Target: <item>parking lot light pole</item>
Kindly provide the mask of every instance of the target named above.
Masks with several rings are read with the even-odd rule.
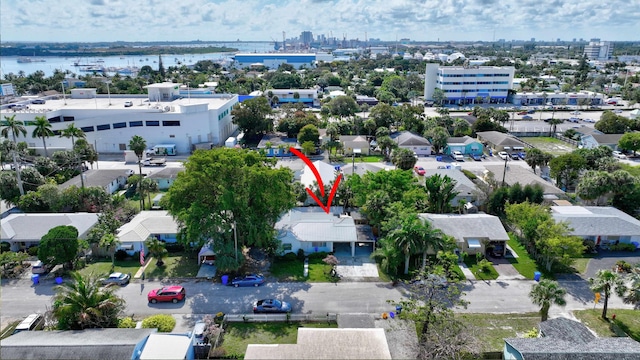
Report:
[[[505,161],[503,173],[502,183],[502,187],[504,187],[506,186],[505,181],[507,166],[507,162],[509,158],[509,154],[508,153],[506,157],[505,155]]]

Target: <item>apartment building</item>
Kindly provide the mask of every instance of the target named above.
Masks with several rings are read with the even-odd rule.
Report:
[[[508,92],[513,86],[514,67],[472,66],[468,67],[458,66],[442,66],[436,63],[428,63],[426,67],[424,95],[426,100],[434,101],[433,97],[436,89],[443,90],[445,98],[443,104],[450,104],[507,103]]]

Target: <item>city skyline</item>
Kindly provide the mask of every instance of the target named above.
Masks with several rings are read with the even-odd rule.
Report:
[[[552,0],[524,0],[514,3],[495,0],[426,0],[420,3],[413,0],[302,0],[298,1],[250,0],[239,2],[231,0],[214,1],[184,0],[179,3],[161,0],[150,0],[133,3],[120,0],[91,0],[81,6],[77,0],[1,0],[0,5],[0,33],[3,42],[18,41],[64,42],[161,41],[275,41],[282,41],[283,30],[288,38],[296,38],[304,31],[311,31],[315,40],[317,36],[364,40],[374,38],[384,41],[407,39],[418,41],[462,41],[529,40],[548,41],[598,38],[610,41],[639,41],[640,27],[637,17],[640,12],[640,2],[611,0],[604,7],[601,1],[585,0],[580,2]]]

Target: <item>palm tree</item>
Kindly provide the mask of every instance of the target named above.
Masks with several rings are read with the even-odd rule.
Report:
[[[20,173],[20,167],[18,166],[16,153],[17,145],[17,138],[20,134],[25,137],[27,132],[23,122],[15,119],[15,115],[11,116],[6,116],[4,117],[6,125],[2,129],[0,133],[4,138],[9,138],[9,133],[11,133],[13,142],[15,148],[12,153],[13,157],[14,168],[16,169],[16,174],[18,187],[21,195],[24,195],[24,190]]]
[[[624,280],[619,274],[607,269],[602,269],[597,272],[595,278],[590,278],[589,282],[591,290],[598,293],[604,293],[604,303],[602,315],[603,320],[607,320],[608,301],[612,291],[613,290],[618,296],[623,297],[627,289],[625,285]]]
[[[61,285],[55,286],[56,294],[54,295],[52,312],[58,323],[58,328],[62,330],[81,330],[87,328],[112,328],[117,326],[118,318],[125,308],[125,301],[121,298],[114,294],[114,290],[110,287],[101,287],[99,281],[92,277],[84,277],[76,272],[71,273],[72,281],[65,282]]]
[[[112,233],[105,233],[100,240],[98,246],[99,246],[106,249],[111,253],[112,263],[112,270],[115,265],[115,250],[117,246],[121,243],[119,239]]]
[[[75,139],[77,138],[81,138],[85,139],[86,138],[86,134],[81,129],[76,127],[74,123],[70,123],[66,128],[61,131],[60,137],[62,137],[71,138],[72,142],[72,149],[75,145]]]
[[[551,305],[565,306],[566,304],[565,296],[567,292],[566,289],[559,286],[558,282],[547,279],[543,279],[539,283],[535,283],[530,291],[529,296],[534,304],[540,306],[541,321],[547,321],[549,310]]]
[[[625,303],[631,304],[635,304],[636,308],[640,305],[640,263],[636,264],[636,269],[630,276],[630,285],[627,293],[623,299]]]
[[[51,129],[51,125],[45,116],[36,116],[35,119],[35,128],[32,133],[32,137],[36,138],[37,137],[41,137],[43,141],[44,150],[45,154],[45,157],[48,157],[47,149],[46,144],[46,138],[54,136],[54,134]]]
[[[405,256],[405,263],[404,274],[408,274],[409,270],[410,256],[418,252],[422,249],[422,240],[419,236],[420,229],[423,227],[422,223],[415,214],[410,214],[399,221],[400,225],[399,227],[390,231],[387,235],[388,240],[393,242],[402,252]]]
[[[140,185],[142,191],[147,194],[148,203],[149,203],[151,207],[151,201],[150,194],[155,191],[158,191],[158,185],[153,179],[145,178],[143,178]]]
[[[381,269],[387,274],[395,277],[397,274],[398,267],[401,261],[401,254],[396,246],[393,241],[384,238],[379,241],[379,246],[370,256],[380,262]]]
[[[140,206],[141,210],[144,210],[144,199],[143,194],[141,189],[142,169],[141,171],[142,165],[142,158],[145,150],[147,146],[146,141],[141,136],[135,135],[131,138],[129,143],[129,147],[137,156],[139,160],[138,162],[139,168],[139,173],[140,177],[139,179],[138,188],[140,199]]]
[[[165,247],[165,243],[161,241],[154,237],[149,237],[145,242],[145,246],[148,248],[150,255],[156,258],[157,262],[157,266],[164,266],[163,257],[168,253]]]

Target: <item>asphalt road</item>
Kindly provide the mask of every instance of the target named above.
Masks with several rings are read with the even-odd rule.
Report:
[[[205,281],[190,280],[180,283],[187,289],[187,301],[175,304],[170,303],[148,304],[146,296],[149,290],[160,287],[167,284],[160,282],[134,282],[117,290],[118,294],[124,298],[127,304],[126,314],[141,316],[164,313],[179,316],[198,314],[211,314],[220,311],[230,314],[252,313],[252,302],[259,299],[275,297],[292,303],[293,313],[321,315],[328,313],[367,313],[378,314],[395,309],[386,301],[402,299],[406,294],[403,286],[393,287],[388,283],[374,282],[314,283],[269,283],[257,288],[233,288]],[[480,281],[466,282],[462,285],[466,300],[470,302],[467,308],[459,311],[485,313],[517,313],[539,311],[538,307],[532,304],[528,296],[533,280],[509,280],[507,281]],[[3,280],[1,291],[1,315],[2,327],[10,321],[19,319],[33,312],[43,312],[50,308],[54,283],[49,280],[35,286],[28,280],[9,281]],[[589,290],[586,280],[560,280],[562,286],[568,290],[567,307],[552,307],[551,314],[557,314],[572,310],[594,308],[594,294]],[[633,308],[615,296],[610,299],[609,308]],[[602,304],[596,306],[601,309]]]

